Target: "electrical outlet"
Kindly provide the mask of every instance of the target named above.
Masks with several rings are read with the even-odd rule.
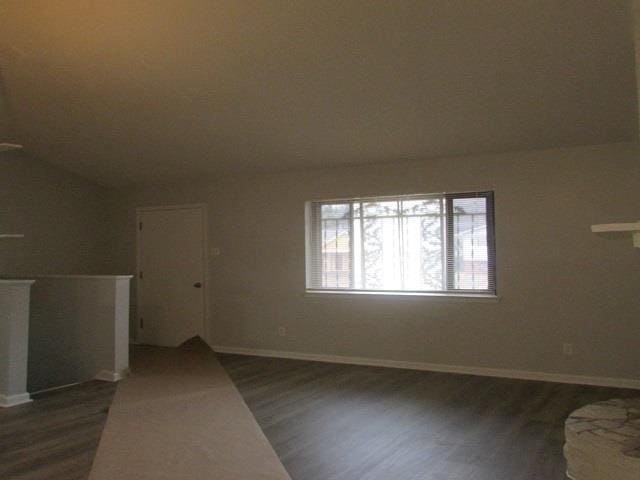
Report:
[[[278,335],[282,337],[286,336],[287,334],[287,330],[285,327],[281,326],[279,326],[278,329]]]
[[[568,356],[573,355],[574,352],[572,343],[564,343],[563,346],[563,354]]]

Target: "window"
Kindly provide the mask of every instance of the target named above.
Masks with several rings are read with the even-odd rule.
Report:
[[[391,292],[444,293],[494,295],[496,290],[493,209],[493,192],[438,194],[366,198],[307,202],[307,289],[313,291]]]

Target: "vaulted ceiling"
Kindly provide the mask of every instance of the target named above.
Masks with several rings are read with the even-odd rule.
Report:
[[[637,136],[635,71],[630,6],[627,0],[330,0],[114,0],[99,2],[80,0],[3,0],[0,9],[0,67],[13,139],[22,142],[29,153],[110,186],[219,176],[224,174],[422,159],[436,157],[635,140]]]

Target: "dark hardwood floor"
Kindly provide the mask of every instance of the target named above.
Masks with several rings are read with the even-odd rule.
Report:
[[[0,409],[0,480],[66,480],[87,479],[111,401],[117,384],[95,380],[71,387],[34,395],[34,402],[10,408]]]
[[[565,467],[562,454],[564,418],[580,405],[610,398],[640,396],[636,391],[379,368],[219,354],[221,362],[238,388],[293,480],[563,480]],[[37,395],[33,403],[0,410],[0,480],[71,480],[87,478],[116,386],[112,383],[94,381],[68,388]]]
[[[640,395],[637,391],[459,375],[219,354],[221,362],[235,383],[293,480],[560,480],[565,478],[563,422],[569,413],[581,405],[605,399]]]

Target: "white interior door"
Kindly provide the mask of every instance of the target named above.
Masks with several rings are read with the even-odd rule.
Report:
[[[138,324],[138,342],[147,344],[163,346],[176,346],[196,335],[204,336],[205,298],[205,280],[204,207],[189,207],[138,209],[138,304],[137,308]]]

